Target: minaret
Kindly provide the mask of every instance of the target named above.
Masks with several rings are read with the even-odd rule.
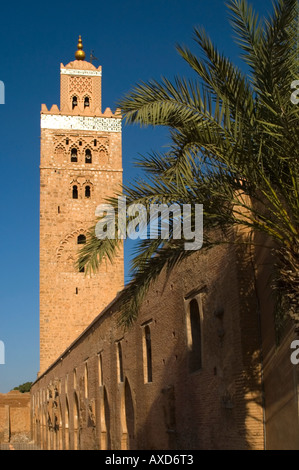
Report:
[[[43,103],[41,113],[40,212],[40,373],[44,372],[50,365],[79,335],[123,287],[123,249],[120,250],[114,263],[103,264],[98,273],[90,276],[78,271],[75,265],[77,260],[79,250],[85,242],[88,229],[94,224],[96,207],[109,197],[120,191],[122,179],[121,132],[121,117],[119,109],[113,114],[108,107],[102,114],[101,107],[101,69],[86,61],[80,36],[74,61],[60,68],[61,86],[60,109],[54,104],[49,111]]]

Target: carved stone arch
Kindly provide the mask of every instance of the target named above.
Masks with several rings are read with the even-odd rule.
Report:
[[[41,444],[41,448],[43,449],[47,449],[48,436],[48,432],[47,413],[47,402],[45,401],[43,401],[41,412],[42,426]]]
[[[91,99],[91,94],[87,93],[85,93],[82,97],[82,101],[84,108],[88,107],[85,105],[85,101],[87,98],[89,103],[88,108],[91,108],[92,98]]]
[[[128,450],[135,448],[135,406],[131,388],[128,378],[126,376],[124,384],[124,403],[125,423],[125,427],[127,434],[127,446]]]
[[[83,149],[83,153],[84,163],[93,163],[93,162],[95,151],[89,143],[86,143]],[[88,157],[89,161],[87,159]]]
[[[80,199],[81,195],[81,193],[80,188],[81,184],[77,177],[75,177],[71,179],[69,187],[69,198],[74,199]],[[74,197],[74,192],[77,187],[77,197]]]
[[[105,145],[101,144],[99,147],[99,152],[102,152],[107,154],[108,153],[107,148]]]
[[[80,411],[79,400],[78,395],[76,391],[74,391],[73,398],[73,449],[75,450],[79,450],[80,446]]]
[[[59,397],[58,412],[58,421],[57,440],[57,448],[60,450],[64,449],[63,448],[63,437],[62,433],[63,427],[63,421],[62,404],[60,399]]]
[[[99,137],[98,138],[98,142],[100,148],[102,146],[108,150],[110,145],[110,140],[109,136],[101,136]]]
[[[93,195],[93,189],[94,191],[93,184],[88,178],[82,185],[83,193],[82,193],[84,198],[87,199],[91,199]]]
[[[128,450],[128,433],[126,419],[125,398],[125,390],[123,384],[122,385],[121,389],[120,406],[120,414],[121,434],[121,450]]]
[[[66,152],[65,146],[60,143],[55,147],[55,156],[58,158],[64,157],[64,156]]]
[[[92,154],[94,151],[94,147],[92,147],[91,143],[89,143],[85,141],[84,140],[83,151],[85,155],[85,152],[88,148],[91,152]]]
[[[63,136],[59,134],[58,135],[54,135],[53,138],[53,142],[54,148],[56,148],[60,146],[61,144],[64,148],[65,146],[65,136]]]
[[[66,394],[65,399],[65,415],[64,420],[65,440],[65,450],[69,450],[70,448],[70,409],[69,405],[68,394]]]
[[[78,107],[79,101],[79,94],[75,92],[76,93],[72,93],[70,97],[70,108],[72,109],[76,109],[74,108]]]
[[[79,182],[77,177],[73,177],[70,182],[71,187],[74,183],[75,184],[80,185],[80,182]]]
[[[101,405],[101,443],[100,441],[101,450],[110,450],[111,448],[111,444],[110,427],[111,421],[110,408],[107,390],[105,385],[104,384]]]
[[[108,152],[107,147],[101,144],[98,149],[98,156],[100,165],[107,164],[108,162],[108,156],[109,156]]]
[[[72,148],[76,148],[79,153],[79,146],[76,141],[71,142],[69,144],[69,148],[70,146],[69,151],[73,150],[72,149]]]
[[[77,160],[75,161],[79,162],[80,152],[79,146],[75,143],[72,143],[70,144],[69,145],[68,153],[69,157],[69,162],[72,162],[72,155],[74,155],[75,153]]]
[[[67,137],[69,144],[68,142],[67,149],[69,150],[74,146],[78,147],[77,144],[77,139],[73,137],[75,136],[69,135]]]
[[[91,180],[90,179],[86,179],[83,184],[83,186],[88,185],[93,186],[93,184]]]
[[[61,258],[65,248],[69,242],[80,235],[85,235],[86,237],[87,230],[83,228],[81,228],[77,230],[65,236],[66,237],[62,240],[61,240],[56,252],[57,260],[59,261]]]

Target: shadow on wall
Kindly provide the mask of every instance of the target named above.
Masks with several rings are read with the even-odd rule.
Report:
[[[178,276],[179,281],[176,285],[178,295],[154,295],[139,319],[141,323],[146,317],[146,323],[136,325],[123,342],[123,352],[117,340],[119,360],[124,363],[117,373],[121,375],[121,380],[116,374],[116,350],[113,342],[108,363],[108,380],[103,384],[102,358],[90,357],[90,372],[81,363],[80,394],[81,400],[75,399],[67,414],[67,446],[79,449],[136,449],[159,450],[234,449],[264,449],[264,415],[272,438],[271,445],[276,448],[288,447],[288,437],[291,431],[295,433],[294,441],[298,440],[298,421],[297,394],[293,374],[295,370],[289,362],[277,361],[279,357],[288,358],[288,348],[281,348],[266,362],[265,387],[266,412],[264,414],[262,357],[261,348],[264,338],[273,326],[273,311],[269,306],[268,294],[261,299],[257,297],[256,285],[250,255],[240,248],[237,258],[242,260],[239,264],[231,255],[220,256],[217,262],[218,270],[206,275],[206,267],[210,267],[215,257],[208,258],[202,268],[204,278],[208,278],[207,288],[194,295],[194,289],[183,299],[181,295],[183,288],[182,276]],[[284,422],[284,430],[290,421],[293,427],[289,433],[277,433],[276,429]],[[88,375],[99,381],[99,388],[93,379],[90,383],[91,395],[88,394]],[[201,347],[193,344],[196,335],[201,337]],[[62,445],[57,437],[57,445],[49,439],[51,449]],[[275,374],[275,363],[285,365]],[[194,310],[194,298],[199,299],[199,308]],[[148,317],[154,310],[155,318],[148,324]],[[55,417],[59,407],[55,406],[50,415]],[[111,311],[108,317],[101,320],[110,322],[113,315]],[[109,322],[108,334],[115,331]],[[286,400],[291,404],[286,415]],[[195,319],[197,315],[203,322],[199,325]],[[57,432],[54,417],[52,430]],[[192,268],[187,274],[193,276]],[[141,345],[141,338],[143,342],[143,356]],[[262,284],[262,292],[267,288]],[[268,307],[264,309],[264,300]],[[269,360],[271,367],[269,375]]]
[[[239,371],[233,381],[227,381],[225,376],[215,371],[200,370],[191,374],[188,379],[183,382],[172,380],[167,371],[162,382],[168,385],[161,388],[149,410],[144,425],[138,430],[134,440],[130,436],[129,449],[143,449],[156,450],[167,449],[171,450],[222,449],[250,449],[263,448],[263,425],[261,395],[259,375],[260,364],[258,357],[251,359],[251,372]],[[185,371],[186,363],[188,363],[188,354],[178,359],[178,378],[186,376]],[[164,365],[166,371],[173,367],[173,357]],[[156,422],[160,422],[161,428],[157,428]]]
[[[178,358],[175,347],[165,366],[165,371],[160,390],[156,394],[156,398],[149,411],[144,425],[135,436],[140,449],[270,449],[299,449],[298,397],[298,368],[292,365],[289,358],[291,340],[295,337],[294,324],[290,324],[278,346],[275,342],[273,300],[269,285],[269,270],[273,269],[273,261],[269,263],[269,250],[264,248],[263,259],[257,271],[258,279],[254,277],[250,256],[240,247],[237,254],[242,261],[238,266],[238,277],[240,298],[239,313],[226,311],[221,319],[218,342],[214,343],[219,353],[210,357],[203,355],[203,366],[200,370],[186,375],[191,360],[189,352]],[[158,433],[155,424],[160,414],[164,416],[164,426],[163,433]],[[234,334],[228,338],[225,333],[230,327]],[[204,342],[204,351],[208,352],[212,346]],[[204,316],[206,322],[209,313],[207,309]],[[176,375],[171,374],[170,370],[176,370]],[[225,270],[218,275],[226,275]]]
[[[218,279],[230,278],[232,269],[231,264],[233,259],[230,255],[220,264],[218,272],[203,299],[202,363],[194,364],[194,354],[185,338],[184,332],[178,333],[185,344],[182,348],[174,348],[164,362],[164,371],[158,385],[153,375],[153,382],[144,386],[157,388],[152,395],[156,397],[148,412],[142,428],[137,428],[136,439],[136,448],[141,449],[264,449],[264,418],[262,384],[262,363],[259,313],[250,251],[241,247],[236,249],[236,278],[231,278],[235,284],[223,309],[215,309],[215,299],[218,295]],[[157,429],[156,423],[160,422],[163,415],[163,429]]]

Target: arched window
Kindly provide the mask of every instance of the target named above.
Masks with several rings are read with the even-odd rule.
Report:
[[[117,344],[117,352],[118,368],[119,382],[121,382],[122,383],[124,381],[123,368],[122,348],[122,347],[120,340]]]
[[[130,385],[127,378],[125,380],[125,413],[126,423],[127,437],[127,441],[128,449],[134,449],[135,441],[135,415],[133,399]]]
[[[103,394],[102,406],[101,419],[101,449],[104,450],[110,450],[111,448],[110,423],[111,425],[110,409],[106,387],[104,387]]]
[[[86,198],[90,198],[91,194],[90,187],[88,184],[86,187],[85,185],[85,196]]]
[[[202,365],[202,350],[201,323],[199,307],[197,299],[192,299],[189,305],[188,326],[188,332],[189,354],[189,370],[191,373],[201,369]]]
[[[87,363],[85,363],[84,374],[84,384],[85,398],[88,398],[88,369]]]
[[[101,352],[98,356],[98,372],[99,386],[103,386],[103,368],[102,355]]]
[[[79,412],[80,410],[78,397],[76,392],[74,392],[74,397],[73,416],[73,422],[74,442],[74,450],[78,450],[79,448],[79,427],[80,417]]]
[[[151,338],[151,334],[150,327],[151,326],[147,325],[144,327],[143,334],[143,344],[144,372],[144,379],[145,383],[153,382],[152,381],[152,359]]]
[[[85,244],[86,242],[86,236],[82,234],[78,236],[77,239],[77,244]]]
[[[69,406],[68,399],[66,396],[65,414],[65,450],[69,450],[70,448],[70,440],[69,423],[70,419]]]
[[[78,189],[77,185],[74,185],[72,189],[72,198],[74,199],[78,199]]]
[[[73,96],[72,101],[72,109],[73,109],[78,105],[78,101],[77,96]]]
[[[85,154],[85,163],[92,163],[92,157],[90,149],[86,149]]]
[[[77,150],[76,148],[72,148],[71,151],[71,162],[76,162],[78,161]]]
[[[99,152],[99,157],[100,161],[105,161],[107,158],[107,152],[105,148],[104,147],[100,147]]]
[[[89,97],[85,97],[84,100],[84,108],[89,107],[90,106],[90,102]]]
[[[74,368],[73,373],[73,387],[76,391],[77,385],[77,373],[76,368]]]

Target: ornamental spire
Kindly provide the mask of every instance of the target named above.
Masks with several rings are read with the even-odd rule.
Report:
[[[83,46],[81,36],[80,34],[79,37],[77,48],[77,52],[76,50],[75,55],[76,60],[85,60],[85,52],[83,50]]]

